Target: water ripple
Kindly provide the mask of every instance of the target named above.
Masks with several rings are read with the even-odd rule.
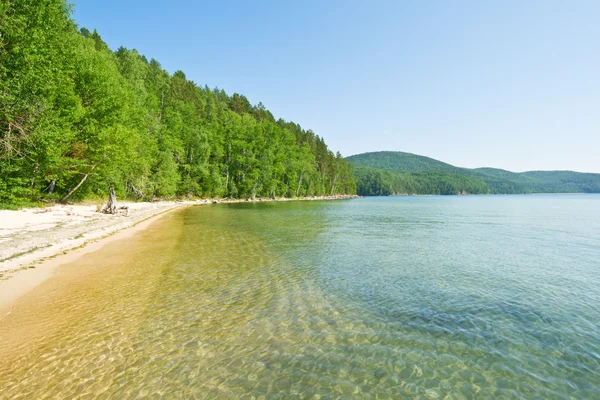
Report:
[[[278,399],[412,398],[433,399],[593,398],[600,390],[600,265],[600,197],[586,197],[489,197],[368,199],[354,201],[200,207],[186,210],[132,240],[107,248],[76,265],[64,266],[59,277],[44,284],[21,302],[10,316],[0,321],[0,398],[125,398]]]

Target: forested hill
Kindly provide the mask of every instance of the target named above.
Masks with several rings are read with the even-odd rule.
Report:
[[[106,195],[110,186],[114,187],[119,197],[140,198],[170,198],[176,196],[228,197],[329,195],[355,192],[355,185],[349,165],[341,156],[330,151],[321,137],[295,123],[277,119],[260,103],[253,105],[241,94],[228,95],[222,90],[200,86],[189,80],[181,70],[169,75],[154,58],[149,60],[135,50],[120,48],[113,52],[96,32],[78,28],[70,16],[70,7],[65,0],[13,0],[0,4],[0,205],[22,204],[42,200],[74,200]]]
[[[452,194],[469,193],[473,194],[492,193],[502,194],[521,193],[600,193],[600,174],[582,173],[567,171],[535,171],[518,173],[492,168],[483,168],[471,169],[456,167],[431,158],[408,153],[387,151],[367,153],[347,157],[346,160],[352,163],[357,183],[357,192],[361,195],[422,194]]]
[[[378,152],[370,152],[346,157],[346,160],[352,163],[363,165],[375,168],[410,172],[429,171],[436,170],[434,171],[456,172],[460,169],[451,165],[428,157],[403,152],[383,151]]]

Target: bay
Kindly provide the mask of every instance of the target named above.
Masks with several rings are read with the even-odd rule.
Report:
[[[189,208],[163,219],[137,237],[103,249],[61,269],[61,273],[23,298],[10,315],[0,321],[0,398],[261,398],[501,398],[588,399],[600,394],[600,195],[522,195],[518,196],[452,196],[368,198],[354,200],[215,205]]]

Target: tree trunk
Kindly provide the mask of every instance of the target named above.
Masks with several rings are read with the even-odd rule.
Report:
[[[127,181],[126,186],[127,189],[135,195],[137,199],[140,199],[144,197],[143,191],[138,189],[130,182],[132,181]]]
[[[90,173],[86,174],[85,174],[81,181],[65,196],[61,199],[61,203],[63,203],[80,187],[85,181],[88,178],[89,174]]]
[[[46,191],[50,194],[52,194],[54,190],[56,181],[54,180],[53,179],[46,189],[43,190]]]
[[[252,195],[251,196],[252,200],[255,200],[256,196],[256,193],[258,181],[256,180],[255,180],[252,191]]]
[[[296,197],[298,197],[302,182],[302,171],[300,174],[297,190],[296,193]]]
[[[338,179],[338,176],[336,175],[334,175],[334,177],[332,181],[331,182],[331,191],[330,195],[333,196],[337,179]]]
[[[81,181],[64,197],[61,199],[61,203],[64,203],[87,179],[90,173],[105,159],[107,155],[105,153],[104,155],[101,160],[100,160],[95,164],[91,167],[89,172],[85,174]]]
[[[228,191],[229,174],[229,165],[227,165],[226,168],[226,179],[225,192],[227,195]]]

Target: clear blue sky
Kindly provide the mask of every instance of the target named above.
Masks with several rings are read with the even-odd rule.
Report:
[[[149,58],[155,58],[170,72],[182,70],[196,83],[246,95],[254,105],[261,100],[276,117],[292,120],[324,137],[329,146],[345,156],[369,151],[396,150],[425,155],[464,167],[490,166],[517,171],[540,169],[567,169],[600,173],[600,1],[505,0],[491,1],[327,1],[234,1],[76,0],[73,15],[78,25],[97,30],[111,48],[135,48]]]

